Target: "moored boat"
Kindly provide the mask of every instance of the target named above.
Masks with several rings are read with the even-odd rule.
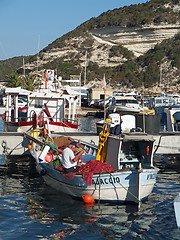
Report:
[[[148,108],[147,107],[141,106],[136,99],[132,96],[127,96],[128,95],[124,96],[116,96],[112,98],[112,102],[107,111],[110,113],[115,112],[123,114],[137,114],[141,111],[143,111]]]
[[[41,127],[45,126],[52,132],[68,132],[77,131],[78,125],[76,117],[76,105],[77,103],[76,98],[70,98],[69,105],[69,111],[68,118],[65,117],[65,96],[59,93],[47,92],[32,92],[19,88],[6,88],[6,94],[7,98],[6,109],[5,113],[3,117],[4,123],[4,130],[7,132],[25,132],[31,128],[37,127],[37,125],[41,126]],[[18,103],[18,96],[25,96],[27,103],[25,107],[21,108]]]
[[[58,150],[54,146],[54,142],[50,144],[46,143],[34,138],[28,134],[25,136],[33,141],[33,148],[30,150],[32,155],[36,160],[38,172],[40,173],[47,184],[56,189],[74,197],[81,198],[83,195],[88,194],[92,195],[97,202],[98,200],[112,202],[129,202],[138,203],[142,200],[147,198],[151,193],[156,180],[158,169],[153,166],[153,149],[154,139],[149,135],[142,133],[134,133],[116,136],[107,134],[104,129],[100,137],[99,147],[83,141],[78,142],[84,150],[83,159],[83,163],[84,163],[76,173],[70,176],[66,174],[61,166],[61,155],[54,154]],[[52,162],[42,159],[41,157],[46,146],[49,146],[51,154],[53,154]],[[102,139],[106,139],[107,142],[101,142]],[[106,149],[102,148],[106,144]],[[86,169],[92,169],[88,172]],[[73,141],[77,141],[74,138]]]
[[[174,209],[175,213],[176,221],[178,228],[180,228],[180,192],[178,196],[176,196],[176,198],[174,200]]]

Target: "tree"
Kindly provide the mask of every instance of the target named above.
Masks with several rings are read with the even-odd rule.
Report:
[[[24,75],[20,77],[20,79],[22,86],[24,86],[26,90],[32,91],[39,86],[39,80],[37,80],[35,75],[31,74],[25,76]]]
[[[16,73],[14,75],[13,73],[10,77],[10,79],[7,85],[9,87],[13,87],[11,88],[16,87],[22,86],[21,85],[21,83],[19,75]]]

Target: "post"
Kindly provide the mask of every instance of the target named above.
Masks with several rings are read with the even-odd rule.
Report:
[[[104,120],[105,122],[106,114],[105,104],[106,96],[106,83],[105,74],[104,74],[102,87],[104,90]]]
[[[47,69],[45,72],[45,89],[47,89]]]
[[[106,98],[106,89],[104,89],[104,122],[106,118],[106,102],[105,104]]]
[[[145,127],[146,128],[145,124],[145,120],[144,107],[144,82],[143,85],[143,130],[144,134],[146,131]]]
[[[18,122],[18,95],[15,96],[14,109],[14,116],[15,122]]]
[[[86,50],[85,57],[85,66],[84,79],[84,85],[86,85],[86,75],[87,61],[87,52]]]

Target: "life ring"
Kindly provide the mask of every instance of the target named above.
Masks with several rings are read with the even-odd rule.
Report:
[[[44,125],[44,123],[43,114],[41,113],[38,118],[38,123],[39,127],[43,127]]]

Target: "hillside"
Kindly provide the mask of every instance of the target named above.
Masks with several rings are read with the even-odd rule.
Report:
[[[63,79],[68,79],[70,74],[78,74],[82,73],[82,80],[83,76],[85,63],[85,56],[87,53],[87,82],[101,80],[105,72],[109,85],[125,87],[140,87],[143,85],[157,91],[153,86],[157,86],[160,76],[160,65],[162,70],[162,78],[161,85],[167,88],[171,81],[171,91],[174,91],[172,84],[176,90],[180,91],[179,86],[180,81],[179,76],[180,63],[178,57],[180,54],[180,37],[178,33],[180,29],[180,19],[179,15],[180,5],[179,0],[152,0],[144,4],[141,4],[128,6],[103,13],[98,18],[93,18],[77,27],[74,31],[70,32],[59,38],[42,50],[38,55],[30,56],[25,59],[25,63],[26,72],[33,72],[37,71],[37,57],[38,59],[38,72],[39,76],[43,76],[44,69],[55,69],[58,75],[63,77]],[[4,81],[4,76],[18,69],[19,72],[23,72],[22,65],[22,57],[0,61],[0,79]],[[9,60],[13,67],[9,67]]]

